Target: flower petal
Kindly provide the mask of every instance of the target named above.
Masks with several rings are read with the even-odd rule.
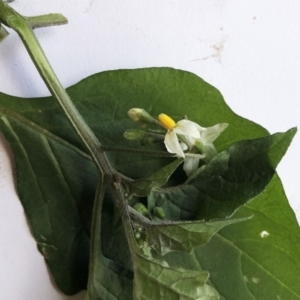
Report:
[[[212,143],[220,134],[223,131],[227,128],[228,124],[226,123],[219,123],[221,124],[217,124],[211,127],[209,127],[205,129],[201,132],[201,136],[203,144],[205,144]]]
[[[199,163],[200,158],[198,157],[187,157],[184,159],[184,163],[183,168],[187,176],[189,176],[191,175],[198,169]]]
[[[185,155],[181,147],[177,136],[175,131],[173,130],[169,130],[165,136],[165,138],[164,142],[168,152],[173,153],[174,153],[178,156],[176,157],[185,157]]]
[[[191,121],[187,120],[184,119],[177,122],[176,126],[173,130],[178,134],[180,134],[193,137],[194,138],[200,138],[200,133],[197,127],[199,125]]]
[[[180,146],[183,151],[188,150],[188,146],[184,143],[180,141],[178,142],[180,142]]]
[[[215,156],[217,155],[217,151],[215,147],[212,143],[208,143],[210,144],[205,144],[204,147],[204,155],[205,153],[204,161],[207,163]]]

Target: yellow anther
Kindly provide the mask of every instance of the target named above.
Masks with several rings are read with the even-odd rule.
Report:
[[[161,123],[164,128],[170,130],[174,128],[176,126],[176,122],[171,118],[169,116],[165,114],[160,114],[158,117],[159,122]]]

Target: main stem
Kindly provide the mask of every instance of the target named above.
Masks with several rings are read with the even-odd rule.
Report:
[[[1,1],[0,4],[0,22],[14,29],[18,33],[24,44],[39,73],[53,96],[56,98],[74,128],[88,149],[101,172],[112,173],[112,169],[105,158],[105,154],[101,150],[101,145],[76,108],[73,104],[70,98],[62,86],[50,65],[38,41],[35,36],[28,20],[28,19],[20,15],[7,5]],[[35,17],[35,23],[38,23],[38,17]]]
[[[19,14],[1,0],[0,1],[0,22],[13,29],[17,32],[24,44],[29,54],[37,69],[52,95],[56,98],[64,112],[79,136],[86,146],[98,168],[105,180],[111,188],[121,214],[130,251],[133,265],[135,260],[135,241],[133,235],[128,207],[121,184],[121,178],[112,167],[100,143],[92,131],[86,123],[80,114],[61,84],[50,65],[40,45],[33,32],[32,27],[51,26],[49,25],[61,24],[67,20],[61,15],[56,14],[51,16],[52,15],[30,18],[26,18]],[[98,196],[94,201],[101,201]],[[101,220],[100,214],[96,219]],[[96,210],[101,214],[101,210]]]

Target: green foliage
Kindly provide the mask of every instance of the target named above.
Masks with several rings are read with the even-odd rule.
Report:
[[[149,198],[149,210],[156,206],[161,206],[165,211],[168,218],[174,220],[209,219],[230,217],[236,209],[261,193],[274,175],[276,167],[286,150],[296,132],[296,129],[292,129],[285,133],[279,133],[262,138],[237,142],[224,151],[218,154],[205,168],[201,167],[200,173],[187,184],[172,188],[167,188],[164,192],[163,190],[153,191]]]
[[[190,270],[179,268],[170,268],[166,262],[162,262],[154,259],[150,259],[142,255],[138,255],[137,261],[138,263],[138,269],[136,273],[134,295],[134,299],[139,300],[165,299],[172,300],[180,299],[185,300],[218,300],[220,295],[210,286],[206,284],[209,276],[208,271],[196,270]]]
[[[6,112],[4,115],[1,111],[1,130],[10,143],[15,156],[17,172],[17,182],[18,192],[31,226],[32,232],[37,242],[37,246],[47,262],[59,287],[67,294],[71,294],[85,288],[88,271],[89,247],[89,233],[92,203],[98,175],[93,163],[86,154],[41,128],[18,116]],[[81,274],[79,277],[74,274]]]
[[[95,267],[95,278],[90,289],[88,290],[87,300],[103,300],[101,299],[110,300],[120,299],[125,300],[132,300],[132,287],[133,279],[132,272],[129,271],[116,264],[116,263],[106,258],[100,253],[99,254],[97,264]]]
[[[166,184],[171,175],[176,169],[183,161],[183,157],[175,160],[169,164],[163,167],[158,171],[150,175],[145,178],[133,181],[128,183],[128,193],[132,195],[140,196],[141,197],[145,197],[150,194],[153,189],[158,188]]]
[[[300,242],[299,226],[284,194],[279,178],[275,176],[264,192],[254,200],[237,211],[234,216],[236,218],[253,215],[251,221],[244,222],[225,228],[212,238],[205,247],[197,248],[192,256],[201,264],[202,268],[210,270],[210,280],[222,296],[221,300],[230,299],[260,300],[269,299],[287,299],[296,300],[300,299],[300,275],[299,271],[300,263],[300,251],[298,246]]]
[[[68,92],[80,112],[104,146],[165,151],[163,143],[155,143],[144,148],[138,141],[126,140],[123,136],[124,130],[140,128],[127,117],[127,111],[133,107],[141,107],[155,117],[160,113],[166,113],[176,120],[182,119],[183,115],[205,127],[225,122],[230,125],[214,143],[220,153],[210,164],[200,170],[194,178],[187,179],[180,165],[181,161],[168,158],[145,156],[138,154],[107,152],[110,160],[117,171],[133,179],[129,193],[144,197],[136,200],[148,205],[149,212],[158,207],[165,212],[167,219],[141,224],[142,231],[137,243],[145,250],[151,246],[161,254],[167,253],[163,257],[152,251],[153,258],[143,255],[137,249],[135,260],[132,264],[119,212],[109,189],[105,194],[102,212],[102,248],[98,254],[99,260],[95,268],[96,280],[89,294],[90,300],[137,299],[158,300],[157,293],[164,299],[218,299],[217,292],[223,300],[247,300],[300,299],[300,252],[296,246],[300,241],[299,227],[274,170],[293,137],[295,130],[269,136],[263,128],[234,114],[225,103],[221,95],[216,89],[193,74],[167,68],[148,69],[105,72],[92,76],[69,88]],[[73,294],[85,288],[87,283],[91,220],[93,202],[99,175],[85,147],[52,97],[45,98],[25,99],[0,94],[0,129],[10,143],[16,159],[18,192],[40,251],[44,256],[59,288],[67,294]],[[167,221],[197,220],[193,222],[171,223]],[[234,224],[251,216],[250,220]],[[168,181],[168,187],[160,187]],[[176,190],[170,186],[179,184]],[[233,214],[233,219],[225,219]]]
[[[157,254],[163,255],[169,252],[174,251],[183,251],[190,252],[194,249],[207,243],[214,234],[224,227],[232,224],[247,220],[246,217],[242,219],[227,219],[220,221],[216,221],[206,222],[202,221],[190,222],[175,222],[171,224],[164,224],[152,226],[147,229],[147,241],[152,249],[156,250]]]

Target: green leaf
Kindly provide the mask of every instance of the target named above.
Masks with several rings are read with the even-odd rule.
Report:
[[[234,144],[224,151],[218,154],[199,174],[195,179],[191,180],[188,184],[184,184],[179,187],[169,188],[165,191],[153,191],[149,197],[148,205],[150,210],[156,206],[162,207],[166,213],[168,219],[175,220],[182,220],[203,219],[208,220],[216,218],[225,218],[231,216],[237,208],[259,195],[265,188],[272,178],[275,172],[275,168],[286,151],[296,132],[295,128],[283,133],[279,133],[259,139],[241,141]]]
[[[99,181],[95,197],[92,220],[91,233],[91,244],[90,259],[89,274],[86,300],[99,300],[106,299],[110,300],[121,299],[128,300],[132,299],[132,284],[133,276],[132,272],[113,261],[105,258],[102,252],[102,237],[101,233],[102,229],[102,216],[103,202],[105,194],[106,179],[102,176]]]
[[[89,252],[89,240],[91,221],[91,214],[96,184],[98,176],[97,171],[89,156],[48,132],[39,127],[16,115],[12,118],[0,114],[0,127],[7,138],[16,156],[16,164],[18,171],[18,185],[20,198],[29,218],[38,247],[52,271],[56,283],[65,294],[74,294],[86,288],[86,284],[88,272]],[[97,268],[102,269],[96,277],[94,295],[97,291],[102,295],[107,294],[107,298],[90,298],[93,299],[116,299],[115,296],[122,295],[123,299],[132,299],[132,272],[117,263],[106,258],[99,252],[99,260]],[[103,217],[105,218],[110,205],[106,201],[103,211]],[[104,292],[107,285],[112,292]],[[110,200],[107,194],[105,199]]]
[[[195,250],[193,261],[196,260],[205,269],[210,271],[210,280],[213,285],[222,296],[222,300],[234,299],[253,300],[268,300],[279,299],[296,300],[300,299],[300,250],[298,246],[300,243],[299,226],[284,194],[279,178],[275,176],[264,192],[258,197],[237,211],[234,217],[238,218],[253,215],[252,220],[225,228],[215,235],[208,244]]]
[[[5,115],[0,111],[0,128],[10,143],[14,153],[16,162],[18,192],[31,226],[32,232],[37,242],[38,247],[48,264],[57,284],[64,293],[73,294],[85,288],[88,271],[89,247],[89,234],[91,206],[88,201],[94,197],[96,182],[98,176],[95,166],[87,156],[79,150],[26,120],[20,117]]]
[[[132,300],[132,293],[133,273],[112,261],[106,258],[99,252],[97,264],[95,268],[95,275],[94,279],[92,283],[92,287],[88,290],[87,300],[126,300]]]
[[[166,184],[168,180],[172,174],[183,161],[185,159],[181,158],[175,160],[169,164],[163,167],[156,172],[152,174],[145,178],[137,180],[132,182],[128,182],[129,194],[139,196],[139,197],[148,196],[153,189],[160,187],[165,184]]]
[[[84,146],[52,97],[44,98],[26,99],[0,94],[0,128],[10,143],[16,159],[18,191],[35,238],[38,243],[45,243],[40,248],[60,289],[69,295],[86,287],[91,214],[98,174]],[[199,247],[190,254],[182,252],[170,252],[163,257],[174,270],[179,266],[188,270],[209,270],[210,282],[221,295],[222,300],[252,299],[267,300],[280,299],[299,300],[299,284],[300,254],[297,246],[300,242],[299,226],[285,196],[279,180],[275,175],[265,191],[235,213],[234,218],[254,217],[249,221],[226,227],[212,237],[209,243]],[[154,116],[164,111],[177,121],[187,114],[188,118],[206,127],[225,122],[231,124],[216,141],[218,152],[223,151],[237,141],[262,137],[268,134],[262,127],[238,116],[229,109],[218,90],[191,73],[167,68],[110,71],[94,75],[69,88],[68,92],[80,112],[104,145],[144,149],[138,142],[125,140],[122,135],[126,129],[134,128],[135,124],[127,118],[127,111],[133,107],[142,107]],[[105,258],[103,264],[114,262],[112,269],[121,282],[123,274],[130,270],[128,250],[119,214],[108,191],[105,196],[102,218],[102,253]],[[169,163],[171,159],[109,152],[109,157],[118,171],[134,179],[146,178]],[[183,183],[186,177],[179,167],[171,177],[172,183]],[[163,143],[156,143],[145,149],[165,151]],[[265,230],[271,234],[263,240],[259,234]],[[259,283],[254,283],[251,278],[260,278]],[[177,209],[174,205],[174,214]]]
[[[181,268],[171,268],[165,263],[154,259],[150,259],[142,255],[138,255],[137,259],[138,263],[138,269],[135,274],[135,282],[134,299],[139,300],[166,299],[171,300],[175,300],[179,299],[184,300],[219,300],[219,295],[213,288],[206,284],[209,275],[207,271],[197,270],[189,270]]]
[[[228,122],[229,126],[216,141],[215,145],[219,151],[225,150],[233,143],[239,140],[265,136],[267,132],[261,127],[236,115],[225,103],[219,91],[195,75],[188,72],[166,68],[152,68],[148,69],[126,70],[103,72],[89,77],[66,90],[85,120],[93,130],[103,145],[110,146],[136,148],[144,149],[138,141],[129,141],[123,137],[124,131],[138,126],[127,117],[127,111],[134,107],[142,107],[154,117],[163,112],[167,113],[177,121],[186,114],[189,119],[206,127],[219,123]],[[16,113],[47,130],[85,152],[85,147],[73,129],[53,97],[26,99],[0,94],[0,106]],[[146,156],[139,154],[117,153],[109,152],[108,154],[113,164],[117,167],[118,171],[133,179],[145,178],[171,162],[169,158],[161,158]],[[148,150],[165,150],[164,143],[157,143],[146,148]]]
[[[147,241],[150,247],[155,250],[158,254],[163,255],[169,252],[174,251],[180,251],[191,252],[195,248],[203,245],[207,243],[215,233],[216,233],[221,229],[226,226],[240,222],[245,221],[250,218],[242,218],[240,219],[232,219],[206,222],[202,221],[194,222],[175,222],[172,224],[164,224],[160,225],[150,226],[146,228],[147,232]]]

